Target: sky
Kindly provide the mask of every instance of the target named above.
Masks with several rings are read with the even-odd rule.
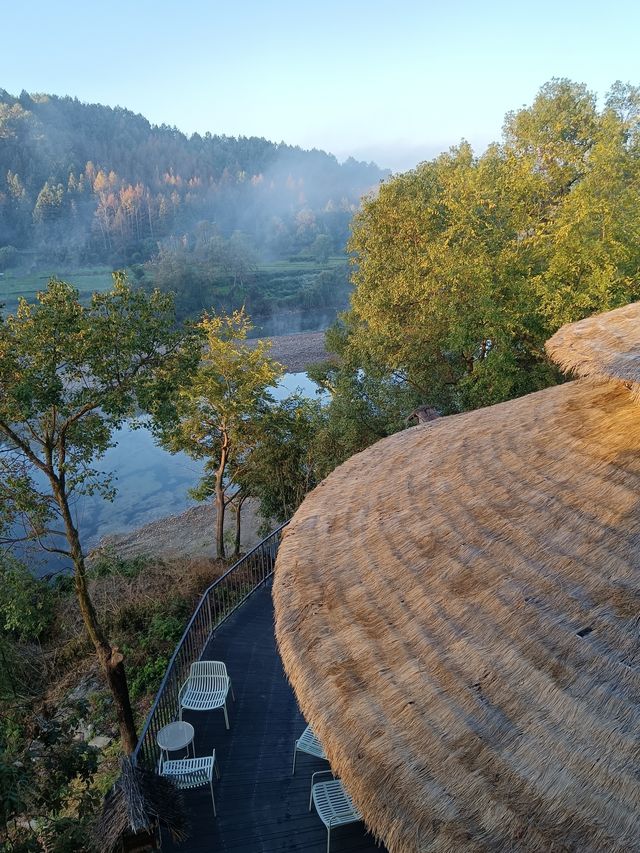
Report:
[[[261,0],[111,0],[102,4],[77,0],[29,0],[21,3],[1,0],[0,87],[15,95],[22,90],[75,96],[84,101],[118,105],[143,114],[153,123],[174,125],[185,132],[254,136],[330,151],[342,160],[351,155],[401,172],[467,138],[478,152],[499,137],[506,112],[530,104],[541,86],[555,76],[584,83],[601,98],[616,79],[640,85],[640,3],[562,0],[499,1],[441,0]]]

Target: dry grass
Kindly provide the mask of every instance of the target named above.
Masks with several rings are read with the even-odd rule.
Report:
[[[640,396],[640,301],[603,314],[596,315],[562,327],[546,344],[547,354],[565,370],[583,378],[589,378],[599,383],[609,381],[626,383],[636,399]]]
[[[387,438],[342,465],[306,499],[283,536],[275,578],[276,631],[281,654],[301,706],[371,829],[395,853],[422,851],[565,851],[626,853],[640,850],[640,685],[638,617],[640,610],[640,410],[622,382],[601,384],[574,382],[473,413],[444,418]],[[640,340],[640,328],[624,334],[625,345]],[[614,327],[625,312],[612,312]],[[627,315],[640,317],[637,305]]]
[[[131,562],[121,564],[111,554],[112,571],[91,579],[89,589],[100,620],[112,643],[129,646],[134,658],[126,657],[130,677],[135,671],[135,667],[148,657],[148,650],[144,645],[149,614],[175,613],[176,609],[185,615],[178,621],[185,624],[204,589],[227,569],[228,563],[206,557],[141,560],[139,571],[133,571]],[[39,652],[47,668],[49,685],[43,697],[45,701],[57,704],[82,682],[102,681],[102,675],[92,646],[87,637],[73,591],[69,590],[68,594],[60,596],[57,606],[55,624],[48,642]],[[143,718],[153,697],[141,697],[138,702],[138,714]],[[95,563],[88,572],[95,572]]]

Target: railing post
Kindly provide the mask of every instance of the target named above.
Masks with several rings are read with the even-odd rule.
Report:
[[[207,590],[206,595],[206,600],[208,617],[209,629],[209,639],[210,639],[214,629],[211,608],[211,606],[209,590]]]

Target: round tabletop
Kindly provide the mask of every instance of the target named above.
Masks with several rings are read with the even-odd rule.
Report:
[[[161,749],[167,751],[177,751],[185,748],[193,741],[194,735],[194,728],[190,723],[183,721],[177,721],[169,724],[160,729],[156,736],[156,740]]]

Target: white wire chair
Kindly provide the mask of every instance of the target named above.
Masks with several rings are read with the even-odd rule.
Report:
[[[198,661],[191,665],[189,676],[180,689],[178,696],[178,700],[180,708],[179,717],[182,721],[182,713],[184,709],[196,711],[207,711],[223,707],[226,728],[229,729],[229,722],[226,703],[229,690],[235,702],[232,685],[224,663],[220,661]]]
[[[159,765],[159,773],[173,782],[177,788],[184,789],[194,788],[209,784],[211,793],[214,816],[217,816],[213,786],[213,773],[215,768],[217,779],[221,778],[216,761],[215,748],[210,756],[206,756],[176,760],[165,760],[161,757]]]
[[[313,731],[310,725],[307,725],[301,736],[295,741],[293,755],[293,762],[292,775],[295,774],[297,752],[299,751],[313,756],[322,759],[326,760],[326,756],[323,748],[317,737]]]
[[[332,774],[332,771],[320,771],[312,774],[309,812],[314,804],[320,818],[327,828],[327,853],[330,853],[331,830],[335,827],[362,821],[362,816],[354,805],[341,780],[334,778],[324,782],[315,782],[315,777],[324,774]]]

